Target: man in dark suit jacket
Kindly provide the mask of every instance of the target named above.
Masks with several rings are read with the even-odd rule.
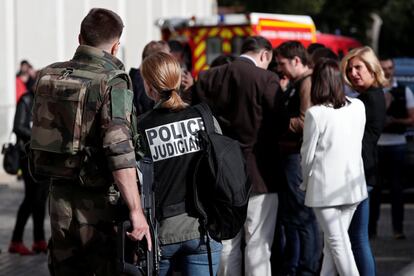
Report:
[[[222,257],[218,275],[241,275],[242,269],[242,260],[240,248],[241,239],[245,238],[245,272],[254,275],[271,275],[270,266],[270,255],[274,232],[278,204],[277,185],[284,177],[277,162],[279,154],[277,138],[279,132],[287,128],[288,121],[279,105],[279,82],[276,74],[266,70],[272,58],[272,47],[269,41],[262,37],[248,37],[242,45],[242,55],[231,63],[211,69],[200,74],[195,90],[193,102],[204,101],[208,103],[219,122],[224,134],[238,140],[241,144],[247,165],[247,170],[252,183],[252,194],[249,201],[247,218],[244,228],[233,240],[223,241]],[[273,162],[266,162],[269,158]]]

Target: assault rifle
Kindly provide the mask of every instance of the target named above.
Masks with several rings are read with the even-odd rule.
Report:
[[[131,227],[131,222],[128,220],[118,223],[118,237],[117,246],[119,271],[123,274],[137,276],[154,276],[158,275],[159,268],[158,239],[157,241],[158,231],[155,215],[155,200],[153,190],[153,162],[149,157],[145,157],[137,163],[138,169],[142,174],[140,181],[141,201],[144,212],[149,226],[153,248],[150,252],[147,246],[147,242],[145,238],[142,241],[134,242],[130,240],[126,236],[126,231],[129,231]]]

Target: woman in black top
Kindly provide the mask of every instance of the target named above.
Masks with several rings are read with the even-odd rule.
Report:
[[[364,103],[366,115],[366,122],[362,145],[362,154],[366,181],[369,192],[376,183],[377,165],[377,143],[384,127],[386,112],[384,93],[382,88],[387,82],[378,59],[373,51],[370,47],[361,47],[351,51],[343,58],[341,66],[342,70],[342,74],[345,82],[359,94],[358,98]],[[375,275],[375,263],[370,246],[368,235],[369,211],[369,198],[360,203],[353,217],[349,230],[352,247],[355,258],[360,275],[367,276]]]

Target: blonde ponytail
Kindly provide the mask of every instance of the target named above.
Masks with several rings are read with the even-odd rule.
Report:
[[[176,111],[181,110],[188,106],[188,104],[183,101],[178,92],[179,91],[174,90],[170,92],[172,93],[171,94],[167,100],[162,103],[162,107]]]
[[[184,109],[187,105],[180,96],[178,91],[181,84],[181,69],[175,58],[169,54],[161,52],[157,52],[147,57],[142,63],[141,70],[142,75],[147,84],[152,86],[158,94],[160,99],[163,101],[161,106],[168,109],[176,111]]]

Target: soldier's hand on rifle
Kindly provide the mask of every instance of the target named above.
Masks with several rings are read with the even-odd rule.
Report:
[[[139,195],[138,190],[136,175],[136,168],[126,168],[122,169],[116,170],[112,172],[115,182],[118,187],[121,194],[130,211],[129,215],[131,222],[132,227],[132,231],[126,233],[129,238],[134,241],[141,240],[145,237],[147,241],[148,246],[148,250],[152,250],[152,244],[151,237],[148,224],[141,208],[141,200]]]
[[[148,250],[151,251],[152,249],[152,242],[148,224],[144,215],[142,211],[140,210],[138,211],[131,211],[130,214],[130,218],[132,227],[132,231],[131,232],[127,232],[126,234],[131,240],[136,241],[140,241],[145,237],[147,241],[148,246]]]

